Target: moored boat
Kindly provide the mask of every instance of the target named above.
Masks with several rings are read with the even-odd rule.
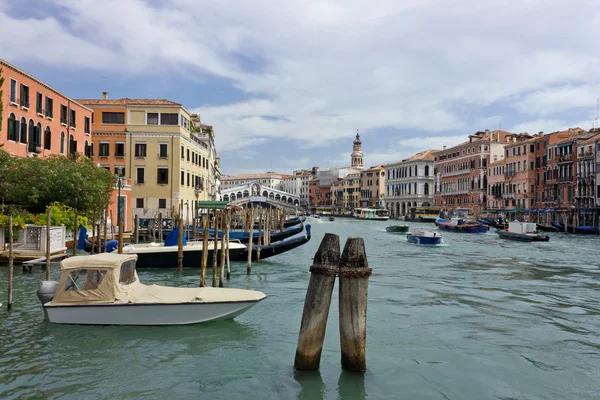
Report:
[[[260,258],[261,260],[281,254],[301,246],[310,241],[311,237],[311,224],[306,224],[306,232],[304,235],[290,238],[269,244],[260,246]],[[231,257],[231,261],[246,261],[248,256],[248,250],[247,248],[236,258]],[[252,253],[252,260],[255,261],[258,259],[258,245],[253,244]]]
[[[535,225],[539,231],[554,232],[559,232],[559,228],[550,225],[540,224],[539,223]]]
[[[439,229],[444,230],[459,232],[470,233],[484,233],[489,230],[489,226],[481,223],[473,221],[465,220],[461,218],[453,218],[450,220],[439,218],[434,222]]]
[[[233,318],[247,310],[266,297],[264,293],[258,291],[227,288],[199,287],[181,288],[141,284],[136,271],[136,255],[105,253],[97,255],[72,257],[61,261],[61,277],[59,282],[45,281],[39,286],[38,295],[50,322],[61,324],[106,325],[174,325],[191,324]]]
[[[515,222],[509,222],[508,228],[505,230],[497,230],[496,232],[500,238],[510,240],[530,242],[537,241],[549,241],[549,236],[541,234],[537,232],[535,223],[530,223],[514,221]]]
[[[386,231],[388,232],[397,233],[405,233],[409,231],[409,226],[407,225],[394,225],[386,227]]]
[[[434,231],[417,229],[407,234],[407,240],[409,243],[423,245],[438,245],[442,243],[442,236],[438,233]]]

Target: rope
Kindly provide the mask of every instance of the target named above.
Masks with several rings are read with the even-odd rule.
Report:
[[[313,265],[308,269],[311,273],[324,276],[337,277],[361,278],[368,277],[372,275],[372,268],[350,269],[346,269],[342,270],[330,268],[322,266]]]

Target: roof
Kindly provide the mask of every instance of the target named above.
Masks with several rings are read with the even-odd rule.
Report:
[[[0,65],[3,65],[23,75],[36,82],[47,89],[53,91],[53,92],[78,105],[89,110],[89,111],[93,111],[77,100],[71,98],[65,95],[52,87],[13,65],[4,60],[0,58]],[[31,98],[33,98],[33,94],[32,96]]]
[[[586,131],[582,129],[578,128],[571,128],[566,132],[570,134],[569,138],[564,139],[553,144],[552,146],[558,146],[570,143],[578,139],[587,139],[591,137],[596,135],[598,133],[591,131]],[[561,132],[556,132],[559,133]]]
[[[422,152],[417,153],[414,155],[408,158],[403,160],[404,161],[411,161],[422,160],[433,161],[434,157],[433,153],[439,151],[437,150],[433,150],[429,149],[431,150],[426,150]]]
[[[181,104],[169,100],[163,99],[136,99],[122,98],[120,99],[78,99],[77,101],[85,105],[103,105],[126,106],[133,106],[137,105],[144,106],[161,106],[165,105],[170,106],[181,106]]]
[[[488,164],[488,167],[492,167],[497,166],[503,164],[505,164],[505,160],[506,161],[503,157],[502,159],[496,161],[492,163]]]
[[[589,138],[585,140],[581,143],[578,145],[585,145],[593,143],[599,140],[600,140],[600,133],[596,132],[595,133],[595,134]],[[591,130],[590,132],[592,132]]]
[[[64,259],[61,263],[61,270],[84,269],[99,269],[97,268],[110,269],[119,268],[123,262],[131,260],[137,260],[137,255],[133,254],[131,255],[112,253],[103,253],[93,256],[75,256]]]
[[[236,180],[253,179],[268,178],[275,177],[283,179],[290,177],[292,177],[291,175],[276,173],[264,173],[262,174],[244,174],[229,176],[224,176],[220,179],[223,180]]]

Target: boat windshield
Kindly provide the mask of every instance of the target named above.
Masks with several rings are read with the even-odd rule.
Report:
[[[108,271],[103,269],[77,269],[69,272],[69,278],[65,286],[65,291],[71,291],[92,290],[97,289],[100,284],[106,275]]]
[[[121,286],[125,286],[135,282],[136,280],[135,268],[136,264],[136,260],[131,260],[123,263],[120,268],[120,276],[119,283]]]

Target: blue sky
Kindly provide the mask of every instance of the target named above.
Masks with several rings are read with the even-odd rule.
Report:
[[[360,129],[366,166],[391,162],[424,150],[458,143],[477,130],[500,128],[515,132],[546,133],[573,126],[591,128],[596,115],[596,100],[600,95],[600,54],[597,33],[600,22],[600,3],[596,0],[443,0],[324,1],[302,0],[275,1],[131,0],[0,0],[0,56],[74,98],[99,98],[104,90],[113,98],[165,98],[182,103],[214,127],[224,174],[272,170],[290,173],[292,169],[348,165],[355,130]]]

